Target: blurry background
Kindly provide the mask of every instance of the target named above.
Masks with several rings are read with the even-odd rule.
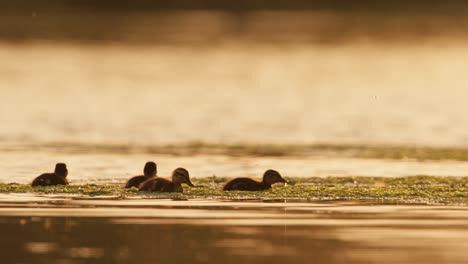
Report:
[[[467,1],[393,0],[370,1],[365,0],[273,1],[262,0],[224,1],[173,1],[3,0],[0,9],[0,143],[45,145],[49,143],[143,145],[179,144],[188,142],[249,144],[253,143],[278,144],[386,144],[444,146],[468,146],[468,118],[466,114],[468,46],[468,5]]]
[[[81,0],[4,0],[2,4],[1,15],[2,19],[0,34],[5,41],[23,41],[32,40],[67,41],[103,44],[107,42],[121,42],[145,45],[182,43],[193,44],[197,43],[210,45],[234,41],[248,41],[276,44],[280,42],[295,43],[311,42],[329,44],[360,40],[378,40],[387,42],[404,41],[416,41],[445,38],[454,38],[466,36],[468,2],[459,0],[440,1],[432,0],[412,0],[408,1],[392,0],[373,1],[369,0],[317,0],[313,1],[297,0],[286,1],[272,0],[242,0],[238,1],[190,0],[163,1],[139,0],[129,2],[124,0],[109,1]]]

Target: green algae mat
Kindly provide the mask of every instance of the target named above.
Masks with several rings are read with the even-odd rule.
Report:
[[[390,202],[420,204],[468,205],[468,177],[452,177],[418,176],[391,178],[393,177],[333,177],[321,178],[311,177],[307,178],[293,177],[286,178],[290,182],[284,186],[280,185],[275,186],[270,190],[258,192],[225,192],[221,190],[222,186],[228,179],[219,177],[199,178],[194,178],[193,181],[196,186],[192,188],[185,186],[184,193],[152,193],[138,192],[136,188],[124,189],[122,185],[108,184],[98,185],[94,184],[42,187],[33,188],[28,184],[6,183],[0,183],[0,193],[29,193],[67,195],[102,196],[110,196],[114,198],[140,197],[147,198],[192,199],[198,198],[209,199],[243,200],[247,199],[270,200],[296,200],[309,201],[332,200],[366,200],[378,202]]]

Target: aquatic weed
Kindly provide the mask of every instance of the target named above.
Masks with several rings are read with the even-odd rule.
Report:
[[[124,189],[122,185],[112,184],[97,185],[93,184],[59,186],[37,187],[33,188],[29,185],[13,183],[0,183],[0,193],[28,193],[51,194],[75,194],[89,196],[98,196],[109,195],[121,197],[138,197],[156,199],[169,199],[182,200],[198,198],[209,199],[217,199],[240,200],[252,199],[269,200],[273,199],[318,200],[369,200],[403,202],[421,203],[456,204],[468,205],[468,177],[443,177],[420,175],[411,177],[330,177],[322,178],[314,177],[306,178],[292,177],[288,178],[294,185],[288,184],[284,186],[275,186],[270,190],[258,192],[244,192],[238,191],[228,192],[222,191],[222,184],[229,179],[223,177],[193,178],[196,187],[184,187],[184,193],[152,193],[138,192],[137,188]]]

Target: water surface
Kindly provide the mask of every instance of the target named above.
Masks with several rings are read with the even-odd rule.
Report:
[[[405,144],[439,146],[468,146],[466,105],[464,100],[467,96],[465,72],[468,59],[468,48],[463,41],[434,41],[428,42],[388,45],[381,42],[350,43],[346,45],[289,44],[278,45],[235,43],[203,46],[125,45],[89,45],[58,43],[12,45],[0,43],[0,143],[30,143],[41,144],[51,142],[92,143],[101,144],[152,145],[193,142],[224,143],[267,143],[272,144],[295,143],[376,143]]]
[[[56,161],[66,162],[70,168],[70,179],[75,182],[84,181],[123,182],[125,178],[140,173],[145,161],[154,160],[160,163],[160,175],[169,175],[175,167],[186,166],[195,177],[248,175],[259,176],[265,169],[276,168],[287,176],[332,176],[336,175],[403,176],[422,174],[452,176],[466,175],[466,164],[458,162],[416,162],[411,160],[393,161],[296,157],[268,158],[191,155],[177,156],[151,155],[147,153],[95,153],[91,147],[84,152],[72,154],[62,151],[60,143],[80,145],[158,146],[173,143],[175,148],[188,142],[231,144],[314,144],[318,143],[345,144],[386,144],[467,147],[468,131],[465,99],[468,95],[464,70],[468,59],[468,50],[462,41],[433,40],[429,42],[387,45],[383,42],[353,42],[341,45],[322,45],[310,43],[269,44],[265,43],[249,44],[242,42],[196,46],[182,45],[88,45],[76,43],[50,43],[0,44],[0,156],[2,161],[0,180],[4,182],[27,182],[40,173],[51,170]],[[45,150],[40,147],[52,143],[56,144],[56,148]],[[21,146],[13,151],[4,151],[7,145]]]
[[[243,157],[220,155],[203,155],[181,156],[150,154],[136,153],[130,154],[108,153],[70,153],[43,151],[14,151],[0,152],[0,159],[3,163],[0,178],[0,182],[7,183],[29,183],[39,174],[52,171],[56,162],[66,162],[69,169],[69,179],[72,184],[85,184],[89,183],[104,184],[123,184],[131,177],[143,173],[143,166],[147,160],[155,160],[159,165],[158,170],[159,176],[170,176],[173,170],[178,167],[186,167],[193,178],[218,176],[216,177],[230,177],[249,176],[260,179],[265,170],[272,168],[279,170],[285,177],[317,177],[340,176],[377,176],[398,177],[420,175],[447,176],[467,176],[468,163],[448,160],[440,161],[394,160],[329,157],[275,157],[247,156]]]
[[[464,207],[419,206],[349,202],[308,203],[286,202],[265,203],[252,201],[238,202],[199,200],[182,201],[135,199],[121,200],[95,200],[23,195],[0,195],[0,226],[2,234],[0,241],[4,260],[10,263],[90,263],[126,263],[130,262],[199,263],[298,263],[310,262],[319,263],[464,263],[468,256],[465,249],[468,237],[468,210]]]

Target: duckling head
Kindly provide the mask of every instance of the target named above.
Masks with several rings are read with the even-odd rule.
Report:
[[[57,163],[55,167],[55,169],[54,173],[65,178],[66,176],[67,178],[68,172],[68,171],[65,163]]]
[[[190,180],[189,176],[189,172],[184,168],[178,168],[173,172],[172,177],[174,183],[180,184],[184,183],[192,187],[194,187],[194,186]]]
[[[271,185],[277,183],[284,183],[288,182],[275,170],[271,170],[271,169],[265,172],[263,176],[263,182],[269,185]]]
[[[157,172],[157,167],[156,163],[152,162],[147,162],[144,167],[144,175],[148,177],[151,177],[156,176]]]

